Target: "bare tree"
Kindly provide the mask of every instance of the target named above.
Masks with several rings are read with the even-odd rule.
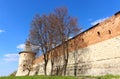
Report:
[[[52,50],[54,50],[56,46],[61,45],[62,49],[62,52],[61,52],[63,56],[64,62],[63,68],[64,72],[63,70],[64,75],[66,75],[66,69],[68,61],[69,54],[67,53],[69,52],[68,47],[68,41],[70,37],[75,35],[80,30],[77,23],[77,19],[68,15],[68,13],[67,8],[64,7],[60,8],[56,8],[55,11],[47,16],[45,15],[40,16],[39,14],[36,15],[32,23],[30,33],[29,39],[31,43],[32,44],[36,45],[40,47],[40,51],[42,51],[44,58],[44,67],[45,75],[47,75],[46,71],[46,67],[51,53],[51,60],[52,64],[51,62],[52,68],[54,64],[54,53],[56,53],[56,52]],[[51,75],[53,70],[54,69],[51,69]]]
[[[58,33],[60,37],[60,41],[62,45],[62,51],[64,60],[62,61],[64,61],[63,70],[63,74],[66,75],[66,69],[68,61],[69,54],[67,53],[69,53],[68,46],[68,41],[71,36],[73,36],[80,31],[80,29],[77,23],[77,19],[68,15],[68,13],[67,8],[63,7],[61,8],[59,8],[55,9],[55,14],[57,18],[58,22],[57,20],[58,23],[57,24],[58,30],[57,28],[58,32]]]
[[[34,19],[31,26],[30,34],[30,38],[29,39],[32,45],[33,44],[39,46],[40,46],[40,48],[44,56],[44,71],[45,75],[47,75],[46,71],[47,61],[48,63],[48,58],[49,44],[50,44],[49,41],[49,34],[47,26],[47,17],[48,16],[44,15],[42,17],[37,14]]]
[[[51,58],[50,57],[51,63],[51,76],[53,73],[53,68],[54,64],[55,60],[54,62],[55,58],[55,53],[58,51],[55,50],[55,46],[56,48],[58,44],[59,45],[60,42],[59,37],[58,30],[57,29],[58,27],[57,26],[58,20],[55,14],[51,13],[51,15],[50,13],[48,17],[49,25],[49,29],[50,39],[51,45],[50,43],[51,47],[51,50],[49,51]]]
[[[23,71],[26,71],[27,69],[28,73],[27,75],[29,75],[31,70],[32,70],[32,61],[28,60],[24,60],[23,63]]]

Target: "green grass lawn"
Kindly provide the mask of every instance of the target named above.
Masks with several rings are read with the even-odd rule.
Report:
[[[4,77],[0,77],[0,79],[120,79],[120,76],[108,75],[104,75],[106,76],[81,76],[77,77],[71,76],[22,76],[18,77],[10,76]]]
[[[77,77],[69,76],[25,76],[17,77],[10,76],[6,77],[0,77],[0,79],[79,79]]]
[[[118,75],[105,75],[103,76],[83,76],[77,78],[79,79],[120,79],[120,76]]]

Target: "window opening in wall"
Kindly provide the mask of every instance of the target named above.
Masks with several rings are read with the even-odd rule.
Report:
[[[84,42],[84,39],[82,37],[82,42]]]
[[[112,31],[108,30],[109,34],[111,34],[111,32]]]
[[[100,36],[100,32],[97,32],[98,36]]]

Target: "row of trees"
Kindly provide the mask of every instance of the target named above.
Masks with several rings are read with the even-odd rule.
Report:
[[[68,41],[70,37],[75,35],[80,31],[80,27],[78,26],[77,19],[74,17],[69,16],[67,8],[63,7],[59,8],[56,8],[53,13],[51,13],[48,15],[43,14],[43,15],[36,14],[32,22],[30,32],[29,39],[31,43],[31,44],[36,45],[40,47],[39,51],[41,51],[44,57],[44,63],[45,61],[44,68],[45,66],[44,71],[46,76],[47,75],[46,70],[47,62],[48,64],[49,54],[50,50],[51,50],[57,46],[63,44],[62,47],[63,59],[64,63],[63,68],[64,72],[63,70],[64,76],[66,73],[66,69],[68,61],[69,54],[68,53]],[[53,66],[53,63],[52,64]]]

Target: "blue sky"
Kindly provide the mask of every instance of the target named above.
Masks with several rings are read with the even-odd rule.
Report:
[[[38,13],[41,15],[45,13],[45,14],[49,14],[51,12],[57,7],[65,6],[68,8],[69,12],[70,15],[78,18],[79,21],[78,22],[80,26],[84,29],[86,29],[90,27],[96,23],[101,21],[111,16],[115,13],[119,11],[120,11],[120,0],[50,0],[52,1],[48,0],[0,0],[0,76],[2,76],[7,75],[15,70],[17,70],[18,65],[18,61],[19,55],[18,57],[18,52],[21,51],[24,46],[24,42],[25,42],[29,34],[30,25],[33,18],[36,13]]]

